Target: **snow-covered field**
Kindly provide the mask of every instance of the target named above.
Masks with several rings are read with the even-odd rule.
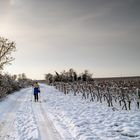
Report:
[[[140,110],[127,111],[123,110],[117,110],[113,111],[112,108],[107,107],[107,105],[94,102],[86,101],[88,100],[81,99],[80,95],[74,96],[71,94],[65,95],[61,93],[52,87],[41,84],[41,103],[35,103],[32,99],[32,88],[28,88],[9,96],[4,101],[0,102],[0,140],[140,140]]]

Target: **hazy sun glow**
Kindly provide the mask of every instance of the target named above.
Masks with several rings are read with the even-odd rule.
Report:
[[[115,1],[107,0],[87,0],[89,1],[81,0],[56,0],[16,0],[0,0],[0,35],[10,39],[11,40],[16,42],[17,46],[17,52],[13,54],[16,59],[11,66],[7,66],[4,70],[12,74],[26,73],[28,77],[36,79],[43,79],[45,73],[57,71],[59,72],[65,69],[73,68],[79,72],[88,69],[95,77],[110,76],[123,76],[140,75],[140,54],[139,56],[140,48],[139,46],[140,42],[140,0],[129,0],[125,1],[119,0]]]

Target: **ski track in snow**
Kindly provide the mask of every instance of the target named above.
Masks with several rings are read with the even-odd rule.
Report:
[[[15,93],[15,95],[11,95],[6,99],[2,102],[0,104],[1,107],[0,108],[1,111],[0,116],[0,140],[59,140],[61,139],[58,133],[54,127],[51,121],[47,119],[47,117],[46,113],[42,107],[42,105],[43,103],[31,101],[32,95],[31,97],[32,92],[32,88],[26,88],[28,89],[24,89],[19,92]]]

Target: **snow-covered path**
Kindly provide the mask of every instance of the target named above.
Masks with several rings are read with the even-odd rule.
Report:
[[[0,103],[0,140],[59,140],[61,139],[58,133],[54,127],[52,123],[47,117],[47,113],[43,106],[44,106],[45,102],[39,103],[41,102],[36,102],[32,101],[32,88],[28,88],[20,91],[21,92],[14,93],[14,95],[11,95],[4,101]]]

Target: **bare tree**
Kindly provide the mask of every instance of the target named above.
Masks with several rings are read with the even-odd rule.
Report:
[[[3,70],[3,68],[6,64],[10,64],[12,60],[13,62],[14,58],[12,56],[11,58],[11,53],[15,51],[16,49],[16,48],[15,44],[16,46],[15,42],[12,41],[12,43],[9,39],[2,37],[0,37],[0,70]]]

